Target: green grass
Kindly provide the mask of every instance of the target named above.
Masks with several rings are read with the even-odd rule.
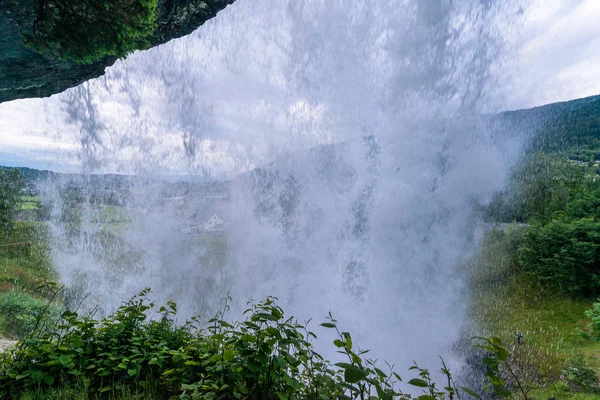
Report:
[[[44,390],[30,391],[25,393],[19,397],[19,400],[90,400],[89,386],[83,381],[73,385],[68,385],[50,390]],[[132,391],[130,388],[123,388],[120,390],[116,390],[108,396],[103,397],[108,400],[156,400],[157,398],[153,393],[148,391],[141,393]]]
[[[228,246],[227,237],[223,235],[201,235],[196,237],[199,245],[204,250],[199,257],[199,263],[204,266],[211,267],[224,268],[227,261]]]
[[[531,400],[547,400],[553,398],[557,400],[600,400],[600,395],[595,394],[577,393],[569,392],[565,393],[557,394],[550,388],[546,389],[540,390],[535,390],[531,392]]]
[[[46,228],[43,224],[35,222],[15,221],[13,228],[0,234],[0,293],[10,289],[33,290],[41,279],[52,279],[56,277],[51,265],[48,250],[47,240],[48,240]]]
[[[94,212],[90,218],[91,222],[108,223],[123,223],[130,222],[125,209],[121,207],[112,205],[99,205],[96,212]]]
[[[590,321],[583,313],[592,307],[592,299],[574,298],[552,292],[541,285],[527,274],[520,272],[516,260],[516,244],[520,238],[518,230],[509,233],[493,232],[487,235],[480,253],[473,259],[472,284],[474,288],[471,316],[475,325],[481,334],[497,336],[512,347],[514,354],[522,356],[529,372],[529,376],[541,389],[537,392],[541,399],[548,399],[551,385],[561,379],[563,369],[576,357],[581,354],[592,369],[598,374],[600,370],[600,342],[585,338],[581,331],[589,330]],[[564,399],[600,399],[599,395],[571,395]],[[517,343],[516,332],[523,334],[521,345]]]
[[[100,224],[102,229],[117,235],[123,235],[127,230],[131,223],[126,211],[123,207],[108,205],[99,205],[94,208],[90,214],[89,219],[82,222],[81,228],[86,231],[96,231]]]
[[[47,231],[43,224],[34,222],[15,221],[14,226],[8,231],[0,232],[0,296],[10,293],[23,293],[45,301],[52,295],[47,287],[42,287],[43,283],[56,278],[56,274],[52,267],[49,255]],[[0,334],[4,334],[11,330],[0,324]],[[7,315],[0,315],[0,322],[6,319]]]
[[[81,227],[82,231],[92,232],[98,230],[100,224],[101,230],[105,230],[117,235],[123,235],[131,225],[130,222],[108,222],[104,223],[92,222],[82,222]]]
[[[524,335],[522,341],[524,345],[530,348],[545,365],[539,365],[548,374],[548,378],[556,379],[560,377],[562,366],[579,353],[584,354],[594,369],[600,372],[600,342],[585,339],[578,330],[586,330],[589,322],[583,312],[591,308],[592,300],[576,300],[562,296],[556,296],[546,293],[525,275],[518,274],[497,287],[480,292],[474,297],[477,309],[475,319],[488,333],[499,337],[508,343],[514,343],[516,339],[515,332],[520,332]]]
[[[20,291],[11,291],[0,296],[0,313],[2,317],[1,331],[9,337],[15,339],[23,339],[35,331],[38,334],[43,331],[47,331],[56,324],[64,310],[63,306],[52,303],[48,306],[48,300],[39,298]]]
[[[19,208],[21,210],[38,210],[41,203],[41,198],[38,196],[22,196],[21,198],[21,202]]]
[[[19,400],[89,400],[90,398],[89,392],[84,387],[66,387],[62,388],[58,388],[49,392],[45,391],[34,391],[28,392],[19,397]],[[146,393],[135,393],[127,389],[123,389],[111,395],[103,397],[103,399],[112,400],[156,400],[157,398],[150,394]],[[584,400],[588,399],[580,399]]]

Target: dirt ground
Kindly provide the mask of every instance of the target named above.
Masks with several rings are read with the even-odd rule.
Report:
[[[0,352],[2,352],[8,348],[12,346],[16,343],[16,341],[3,338],[0,337]]]

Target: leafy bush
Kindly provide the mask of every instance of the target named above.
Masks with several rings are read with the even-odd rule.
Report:
[[[598,302],[593,303],[592,309],[586,310],[585,315],[592,320],[591,325],[590,325],[593,337],[600,341],[600,299],[598,299]]]
[[[565,212],[565,216],[570,219],[592,218],[596,219],[600,219],[600,181],[591,180],[587,180],[580,185],[575,189],[571,199],[567,205]]]
[[[590,296],[597,294],[600,286],[600,223],[592,219],[581,219],[570,222],[559,220],[554,220],[545,225],[534,225],[527,232],[519,249],[519,260],[523,269],[539,280],[563,292],[578,295]]]
[[[149,320],[147,315],[155,306],[146,299],[147,289],[119,308],[115,314],[100,321],[65,311],[58,332],[29,338],[0,356],[0,396],[14,398],[32,391],[42,393],[83,385],[90,396],[105,398],[126,393],[152,393],[152,398],[208,399],[361,399],[369,397],[383,399],[411,399],[394,387],[401,377],[390,369],[386,372],[378,368],[375,362],[364,358],[365,351],[356,350],[349,333],[339,331],[335,320],[331,317],[321,326],[334,330],[338,337],[333,343],[347,360],[333,365],[316,352],[310,340],[316,337],[307,327],[285,316],[272,297],[245,310],[246,319],[239,323],[231,324],[223,320],[227,305],[203,329],[195,318],[182,326],[175,325],[176,304],[172,303],[159,309],[158,320]],[[419,375],[407,382],[423,391],[420,400],[453,399],[462,392],[478,396],[468,389],[458,387],[442,360],[442,372],[447,378],[447,386],[440,388],[433,382],[428,371],[415,365],[411,369]],[[500,363],[510,356],[497,339],[490,339],[482,347],[490,353],[485,359],[492,391],[505,397],[510,394],[504,387],[504,380],[498,376]]]
[[[52,304],[49,305],[47,301],[36,298],[22,292],[10,292],[0,297],[0,312],[3,317],[4,332],[9,335],[15,338],[23,338],[29,335],[35,330],[48,330],[60,317],[62,311],[59,306]]]
[[[562,398],[570,394],[571,392],[570,388],[567,383],[561,380],[557,381],[552,387],[551,394],[555,399]]]
[[[570,365],[563,370],[564,377],[574,390],[586,393],[593,393],[600,394],[600,389],[598,377],[595,372],[584,360],[583,356],[580,355],[571,362]]]
[[[39,51],[62,59],[84,64],[96,62],[107,56],[123,57],[136,49],[144,49],[150,46],[147,37],[154,31],[156,24],[156,16],[157,0],[120,0],[108,1],[86,0],[40,0],[40,12],[34,28],[34,37],[26,37],[26,43],[31,45]]]

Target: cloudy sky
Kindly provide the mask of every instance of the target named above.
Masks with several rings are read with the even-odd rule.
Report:
[[[435,31],[441,20],[457,27],[461,19],[446,16],[434,6],[425,8],[427,18],[408,12],[390,11],[380,1],[367,18],[361,19],[359,6],[341,8],[319,0],[302,0],[286,6],[264,0],[249,5],[249,0],[240,0],[190,36],[144,52],[135,53],[108,70],[106,76],[51,98],[21,100],[0,104],[0,164],[73,171],[136,173],[159,170],[166,174],[194,174],[201,177],[221,177],[243,171],[296,150],[349,138],[341,130],[377,130],[377,114],[385,114],[390,107],[411,108],[397,99],[421,92],[424,104],[431,100],[425,95],[442,82],[454,85],[459,98],[470,96],[457,86],[478,83],[487,95],[485,111],[517,109],[600,94],[600,2],[596,0],[536,0],[498,19],[490,33],[502,41],[504,52],[493,56],[486,68],[495,79],[492,87],[469,77],[480,72],[467,62],[460,64],[472,48],[490,48],[497,42],[470,37],[467,29],[462,31],[462,38],[439,55],[455,61],[453,74],[428,66],[419,74],[405,65],[424,61],[411,53],[439,45]],[[433,21],[431,32],[396,28],[409,23],[415,15],[420,25]],[[447,81],[458,72],[464,79]],[[348,61],[368,57],[363,64]],[[351,27],[334,21],[352,21]],[[81,102],[87,93],[92,103]],[[405,66],[411,73],[398,74]]]

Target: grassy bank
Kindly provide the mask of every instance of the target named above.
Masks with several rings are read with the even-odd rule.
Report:
[[[38,288],[40,281],[56,278],[50,260],[48,242],[48,233],[46,228],[42,223],[25,221],[15,221],[13,226],[7,231],[0,233],[0,292],[15,290],[34,293],[42,295]]]
[[[41,311],[54,293],[47,283],[57,278],[50,261],[47,229],[42,223],[25,221],[14,221],[13,225],[7,230],[0,233],[0,335],[11,338],[21,338],[32,325],[36,312]]]
[[[600,342],[586,337],[591,320],[584,313],[592,307],[593,299],[570,296],[547,287],[520,269],[518,262],[518,247],[522,239],[522,228],[509,228],[507,232],[496,230],[487,234],[480,252],[474,259],[471,266],[473,270],[472,277],[473,298],[471,316],[476,329],[483,334],[500,337],[511,348],[518,369],[527,383],[533,399],[600,399],[600,395],[593,393],[576,393],[580,388],[568,379],[571,368],[590,369],[597,375],[600,371]]]

